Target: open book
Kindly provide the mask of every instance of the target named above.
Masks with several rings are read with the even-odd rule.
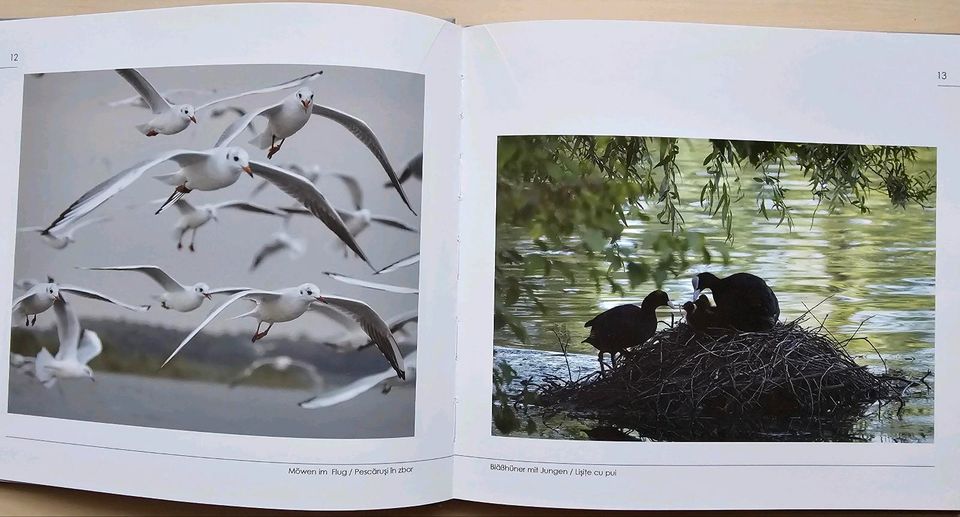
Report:
[[[960,508],[960,355],[955,344],[960,243],[951,227],[960,209],[960,40],[954,37],[600,21],[517,23],[462,28],[446,21],[398,11],[337,5],[272,4],[185,8],[0,23],[0,153],[4,155],[0,268],[11,333],[3,345],[11,364],[0,376],[0,479],[166,499],[230,505],[317,510],[402,507],[456,498],[522,505],[622,509],[833,508]]]

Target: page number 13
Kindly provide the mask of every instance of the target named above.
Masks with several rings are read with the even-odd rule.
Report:
[[[938,70],[937,75],[938,80],[943,81],[944,81],[948,79],[948,75],[946,71],[939,71]]]

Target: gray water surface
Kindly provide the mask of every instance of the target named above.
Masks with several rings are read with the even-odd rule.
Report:
[[[352,400],[332,407],[313,410],[302,409],[297,404],[321,391],[297,389],[276,389],[241,385],[231,389],[222,384],[98,372],[95,383],[85,379],[72,379],[58,383],[59,387],[45,388],[34,379],[11,369],[8,412],[12,413],[148,427],[247,435],[312,438],[382,438],[414,436],[414,385],[396,386],[387,395],[375,388]]]

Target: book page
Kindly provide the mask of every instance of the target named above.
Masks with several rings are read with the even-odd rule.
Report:
[[[1,374],[0,473],[1,479],[147,497],[228,505],[321,510],[399,507],[444,500],[451,496],[457,176],[460,81],[460,28],[441,20],[392,10],[335,6],[280,4],[175,9],[3,23],[0,110],[4,119],[0,142],[5,161],[3,220],[7,222],[0,261],[11,334],[3,345],[12,365]]]
[[[456,497],[509,504],[613,509],[898,508],[956,509],[960,504],[954,485],[960,462],[957,374],[960,358],[949,337],[956,333],[957,274],[949,265],[960,248],[952,230],[960,187],[951,171],[959,164],[960,43],[953,37],[621,22],[543,22],[479,26],[465,30],[462,216],[473,223],[461,243],[460,306],[457,383]]]

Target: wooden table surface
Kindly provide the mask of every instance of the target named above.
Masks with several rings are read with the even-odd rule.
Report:
[[[392,7],[455,20],[463,25],[508,21],[544,19],[626,19],[878,31],[960,34],[960,0],[924,0],[920,1],[874,0],[606,0],[599,2],[588,0],[356,0],[348,3]],[[2,484],[0,488],[0,515],[11,515],[272,515],[279,512],[169,502],[19,484]],[[0,0],[0,19],[37,17],[230,2],[216,0]],[[336,512],[345,515],[401,515],[438,516],[519,514],[528,515],[596,515],[602,512],[565,511],[509,507],[456,501],[421,507],[383,512]],[[628,512],[644,515],[667,515],[674,517],[689,515],[760,515],[776,517],[802,515],[832,516],[901,515],[921,516],[946,514],[934,512],[779,512]],[[293,515],[307,512],[282,512]]]

